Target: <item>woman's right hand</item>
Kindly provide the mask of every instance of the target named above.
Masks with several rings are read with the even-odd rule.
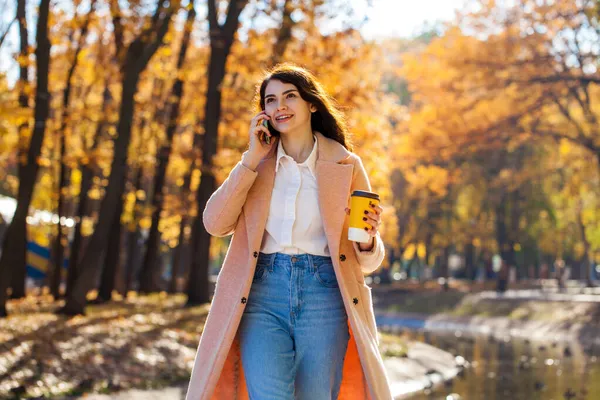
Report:
[[[268,128],[262,124],[263,120],[269,121],[270,117],[263,111],[259,113],[251,120],[249,133],[250,141],[249,149],[245,156],[245,165],[253,170],[258,164],[269,152],[275,141],[271,136]],[[266,144],[261,138],[265,138],[270,136],[271,140],[270,144]]]

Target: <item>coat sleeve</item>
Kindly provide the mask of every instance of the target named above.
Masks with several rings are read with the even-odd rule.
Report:
[[[378,231],[375,237],[375,241],[373,249],[369,251],[361,251],[357,242],[351,242],[355,251],[357,259],[361,267],[362,273],[372,273],[380,266],[385,256],[385,250],[383,242]],[[371,186],[365,169],[359,156],[355,155],[353,178],[351,191],[358,190],[362,190],[371,191]]]
[[[234,232],[242,207],[246,200],[248,192],[257,177],[258,173],[246,167],[240,160],[231,171],[228,177],[223,183],[210,197],[203,212],[203,221],[205,228],[210,235],[220,237],[229,235]]]

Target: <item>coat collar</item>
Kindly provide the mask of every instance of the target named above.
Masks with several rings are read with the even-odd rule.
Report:
[[[353,168],[353,163],[344,164],[340,163],[349,157],[351,153],[335,140],[326,137],[319,132],[315,132],[317,143],[316,177],[318,189],[319,206],[331,256],[337,258],[339,252],[340,240],[346,215],[344,209],[348,204],[352,180]],[[247,227],[249,248],[251,252],[259,251],[268,215],[274,182],[277,158],[277,143],[272,146],[270,151],[261,162],[257,168],[257,177],[248,194],[244,207],[244,213]]]
[[[351,153],[343,146],[338,142],[325,136],[316,130],[314,133],[317,140],[317,162],[320,161],[333,162],[337,163],[342,161],[349,157]],[[272,146],[270,151],[264,158],[262,162],[263,163],[267,162],[268,160],[277,156],[277,151],[280,139],[276,137],[277,144]]]

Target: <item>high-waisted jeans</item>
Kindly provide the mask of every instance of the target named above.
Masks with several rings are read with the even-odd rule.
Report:
[[[330,257],[307,254],[291,255],[281,253],[259,254],[251,289],[239,328],[241,355],[250,400],[337,400],[341,384],[344,359],[349,339],[347,316]]]

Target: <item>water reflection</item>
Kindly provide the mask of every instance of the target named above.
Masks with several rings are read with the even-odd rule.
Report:
[[[456,335],[414,331],[403,333],[408,339],[422,341],[443,349],[455,355],[461,355],[470,362],[470,367],[463,374],[432,393],[428,391],[414,396],[410,400],[444,400],[448,399],[477,400],[564,400],[595,400],[600,399],[600,364],[597,353],[598,349],[590,348],[584,349],[569,343],[534,344],[526,340],[501,340],[485,337],[465,337],[457,333]]]

